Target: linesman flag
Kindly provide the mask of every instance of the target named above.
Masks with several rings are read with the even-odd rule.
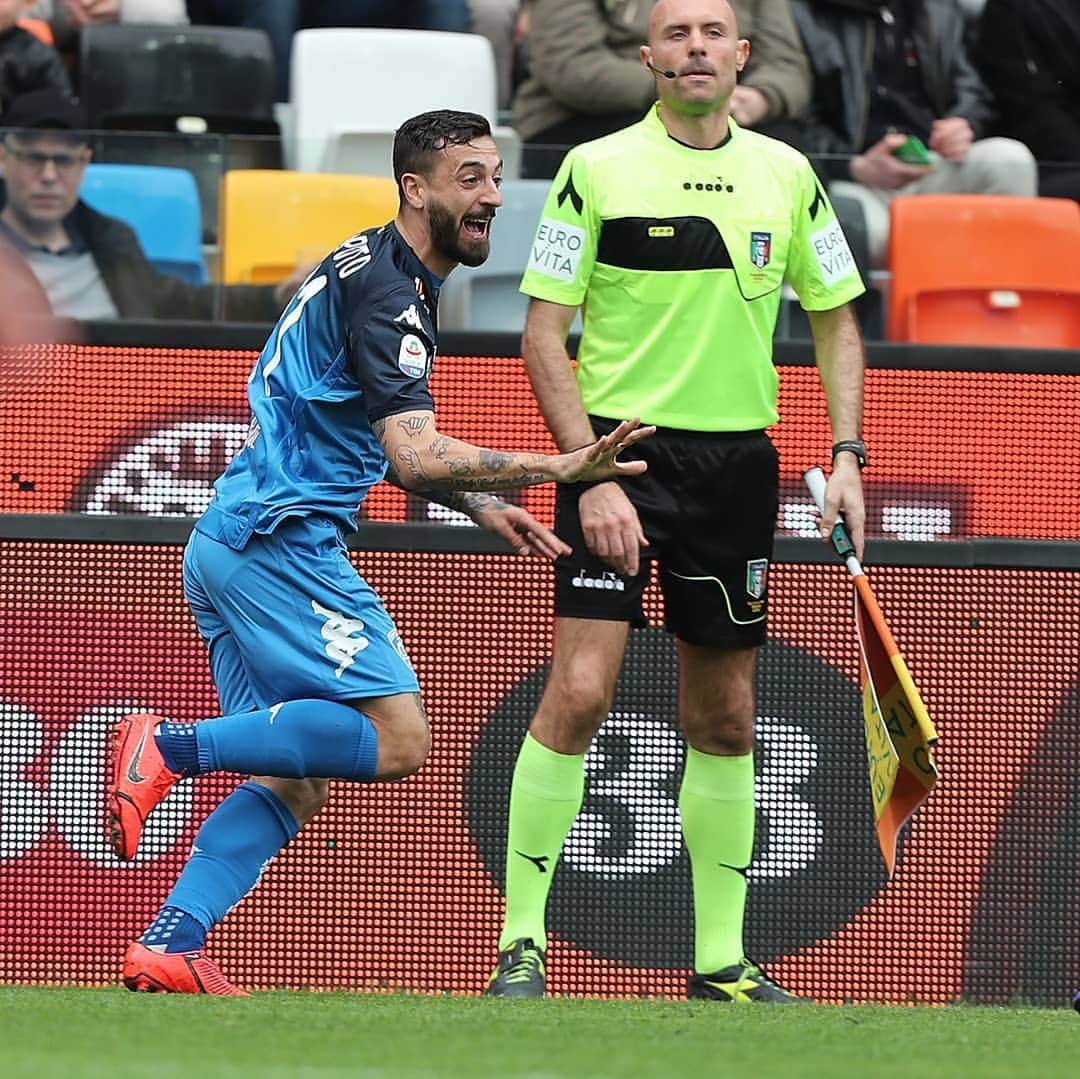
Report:
[[[914,810],[923,802],[939,778],[932,754],[938,736],[857,556],[844,522],[839,520],[830,538],[837,555],[844,561],[854,581],[855,626],[859,645],[862,699],[871,792],[879,844],[891,878],[895,866],[897,835]],[[803,475],[820,511],[824,508],[825,476],[821,469],[814,467]]]

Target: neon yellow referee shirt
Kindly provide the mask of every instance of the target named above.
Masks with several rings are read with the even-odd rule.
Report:
[[[588,413],[615,419],[639,415],[644,422],[690,431],[760,430],[776,422],[778,378],[772,361],[772,341],[784,280],[789,281],[806,311],[835,309],[865,291],[836,215],[805,156],[785,144],[730,123],[730,137],[717,149],[699,151],[668,135],[654,106],[640,123],[570,150],[551,186],[520,288],[527,296],[584,309],[576,378]]]

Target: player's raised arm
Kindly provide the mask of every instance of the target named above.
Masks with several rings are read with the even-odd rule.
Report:
[[[530,486],[551,481],[567,483],[599,480],[642,473],[646,467],[643,461],[622,462],[617,459],[620,452],[654,433],[655,428],[641,425],[638,419],[625,420],[610,433],[573,452],[550,455],[501,451],[480,447],[440,433],[436,428],[434,412],[417,410],[395,414],[374,422],[372,427],[386,455],[390,480],[407,490],[419,491],[436,488],[464,491],[488,491]]]

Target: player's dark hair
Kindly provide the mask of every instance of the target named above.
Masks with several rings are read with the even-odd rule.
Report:
[[[437,154],[449,146],[465,144],[477,138],[492,135],[489,121],[479,114],[450,110],[434,110],[415,116],[404,122],[396,132],[393,147],[393,169],[398,188],[399,202],[405,202],[401,182],[405,173],[418,173],[426,177],[431,175]]]

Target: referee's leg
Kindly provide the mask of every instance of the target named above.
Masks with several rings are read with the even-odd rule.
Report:
[[[506,857],[506,911],[499,943],[500,957],[485,992],[497,996],[543,996],[546,986],[546,909],[553,876],[564,843],[584,799],[584,755],[610,709],[630,630],[628,622],[562,617],[556,618],[552,666],[542,699],[519,752],[511,786]]]

